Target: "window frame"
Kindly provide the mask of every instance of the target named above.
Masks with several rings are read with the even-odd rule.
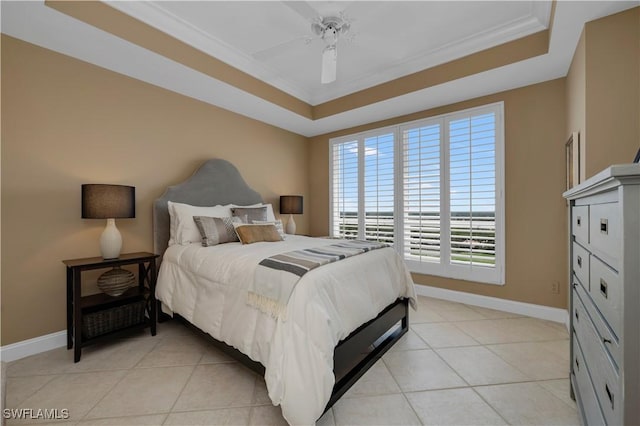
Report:
[[[396,217],[398,208],[397,201],[397,197],[398,185],[396,172],[397,168],[397,126],[387,126],[381,128],[369,130],[355,134],[333,138],[329,142],[329,204],[330,208],[329,227],[329,235],[334,236],[333,232],[334,228],[333,203],[333,171],[334,162],[333,155],[333,146],[350,142],[357,142],[358,152],[364,152],[364,143],[366,138],[392,133],[394,141],[394,217]],[[365,207],[365,201],[364,192],[359,189],[364,187],[365,174],[359,171],[364,171],[366,155],[358,155],[358,232],[357,239],[364,239],[366,234],[365,225],[365,215],[363,214]],[[398,221],[394,221],[394,241],[397,234]]]
[[[357,141],[359,153],[358,158],[358,238],[364,238],[364,194],[363,188],[365,155],[361,155],[365,138],[390,133],[394,134],[394,248],[405,261],[411,272],[498,285],[505,285],[505,186],[504,180],[505,170],[504,153],[505,149],[504,136],[504,101],[493,103],[407,122],[329,139],[329,234],[334,236],[333,186],[334,168],[334,146],[347,142]],[[449,122],[479,114],[491,112],[495,115],[495,267],[488,267],[477,264],[467,265],[450,263],[451,246],[450,195],[449,151],[450,147],[449,132]],[[441,255],[438,262],[424,262],[404,258],[404,156],[403,137],[404,131],[439,122],[440,126],[440,244]]]

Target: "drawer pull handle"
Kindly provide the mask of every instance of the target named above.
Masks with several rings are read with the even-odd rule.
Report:
[[[575,362],[577,370],[581,369],[580,368],[579,362],[577,358],[576,357]]]
[[[608,234],[608,219],[600,219],[600,232],[604,234]]]
[[[608,285],[601,277],[600,279],[600,291],[605,298],[608,298]]]
[[[610,401],[612,410],[614,409],[614,396],[611,392],[607,384],[605,384],[605,390]]]
[[[576,309],[575,314],[576,321],[579,321],[579,313]]]
[[[581,226],[581,216],[577,216],[577,226]]]
[[[603,338],[603,343],[605,343],[606,345],[606,343],[610,344],[613,342],[609,339],[605,338]]]
[[[578,255],[577,257],[577,261],[578,267],[580,267],[581,269],[582,265],[582,260],[581,256]]]

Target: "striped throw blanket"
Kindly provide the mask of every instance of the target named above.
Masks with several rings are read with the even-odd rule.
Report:
[[[254,279],[249,288],[247,302],[250,305],[276,318],[283,316],[290,297],[301,277],[308,272],[320,266],[373,250],[387,247],[387,244],[377,242],[358,240],[341,240],[337,243],[317,248],[304,249],[292,251],[276,255],[263,259],[256,268]]]

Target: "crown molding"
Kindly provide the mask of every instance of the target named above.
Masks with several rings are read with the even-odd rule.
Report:
[[[312,105],[320,104],[400,77],[417,71],[426,69],[502,44],[530,35],[548,28],[534,16],[527,16],[493,28],[468,36],[463,39],[440,46],[436,48],[413,56],[386,68],[373,70],[368,74],[343,84],[338,90],[331,87],[324,88],[322,92],[315,92],[311,100]]]
[[[163,32],[189,45],[279,89],[307,103],[311,101],[311,93],[295,83],[280,77],[278,71],[255,60],[253,56],[241,52],[232,46],[182,19],[154,2],[146,1],[101,1],[105,4]]]
[[[375,69],[364,75],[347,82],[342,82],[338,85],[318,85],[311,89],[304,88],[292,80],[281,77],[276,70],[258,61],[251,55],[245,54],[224,41],[217,38],[184,20],[162,7],[161,3],[140,1],[130,2],[102,0],[105,4],[178,39],[202,51],[311,105],[317,105],[400,77],[417,71],[432,67],[501,44],[529,35],[547,28],[552,3],[545,1],[531,1],[531,14],[474,34],[425,52],[421,52],[401,62],[397,62],[387,67]]]

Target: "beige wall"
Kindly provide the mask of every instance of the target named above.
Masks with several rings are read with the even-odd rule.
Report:
[[[566,105],[567,109],[566,116],[566,123],[565,140],[574,132],[579,132],[580,147],[582,151],[585,151],[586,136],[586,102],[585,98],[586,94],[585,57],[585,34],[583,30],[581,35],[572,60],[566,79]],[[585,180],[585,161],[580,162],[580,181]],[[586,153],[582,152],[581,158],[585,158]]]
[[[506,183],[506,286],[496,286],[415,274],[416,283],[562,308],[566,306],[566,206],[561,197],[565,185],[564,142],[571,131],[579,130],[586,145],[586,177],[612,163],[631,161],[640,143],[640,7],[586,24],[566,79],[559,79],[309,139],[2,35],[2,149],[1,153],[2,287],[2,345],[65,329],[65,295],[63,259],[99,255],[97,242],[104,223],[80,219],[80,183],[128,183],[137,186],[137,219],[118,221],[126,251],[151,250],[151,202],[169,185],[182,181],[207,158],[225,158],[236,164],[249,184],[275,205],[281,193],[305,194],[305,214],[297,218],[299,232],[322,236],[328,232],[328,138],[499,101],[505,101]],[[551,294],[551,285],[560,282],[561,294]]]
[[[561,308],[566,307],[567,282],[566,225],[566,205],[561,195],[565,188],[564,159],[565,117],[565,78],[471,100],[313,138],[309,155],[311,230],[312,235],[328,234],[329,199],[328,188],[328,138],[445,113],[504,100],[505,115],[506,253],[506,285],[498,286],[417,274],[413,275],[415,283]],[[561,294],[552,294],[551,287],[554,282],[560,283]]]
[[[2,35],[2,151],[1,155],[2,285],[2,346],[65,329],[65,271],[61,259],[99,256],[98,239],[105,224],[100,220],[80,219],[80,184],[85,183],[103,183],[130,184],[136,186],[137,218],[116,221],[124,240],[123,251],[152,250],[151,202],[169,185],[177,183],[188,177],[204,160],[215,157],[229,160],[237,166],[249,184],[277,207],[279,194],[303,194],[308,203],[307,159],[308,151],[306,138],[156,87]],[[307,232],[309,214],[296,217],[299,233]]]
[[[640,6],[632,9],[587,23],[584,30],[585,36],[585,72],[586,80],[585,107],[586,133],[586,177],[592,176],[612,164],[631,162],[640,146],[640,66]]]

